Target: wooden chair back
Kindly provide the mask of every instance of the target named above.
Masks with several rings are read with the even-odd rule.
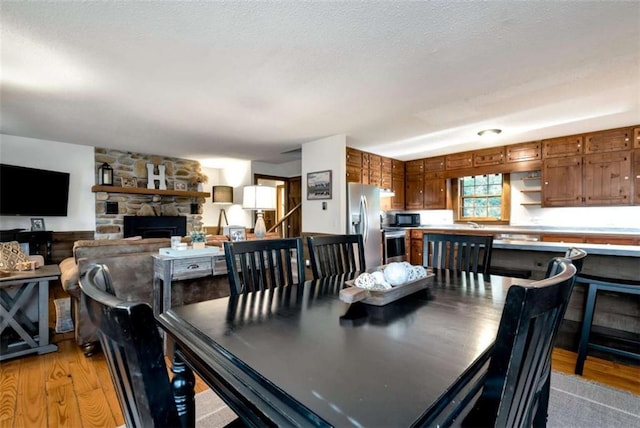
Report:
[[[193,424],[194,415],[189,412],[194,408],[193,393],[190,397],[181,397],[184,405],[179,413],[176,403],[180,398],[174,395],[171,387],[163,353],[162,343],[154,317],[152,309],[147,303],[124,301],[114,295],[110,274],[106,266],[94,264],[83,273],[80,279],[80,287],[90,320],[96,327],[127,427],[173,427]]]
[[[571,294],[577,270],[569,260],[562,258],[557,258],[551,261],[550,277],[525,286],[513,285],[508,291],[493,350],[480,396],[464,419],[463,426],[488,426],[529,427],[533,424],[546,423],[551,354],[556,336]]]
[[[347,273],[366,270],[366,266],[363,239],[362,235],[358,234],[348,234],[343,235],[330,235],[308,236],[307,240],[313,277],[315,279]]]
[[[437,269],[449,269],[487,275],[489,274],[492,250],[493,235],[485,235],[445,234],[439,233],[429,233],[424,235],[423,246],[423,265]]]
[[[248,292],[287,286],[305,282],[305,276],[302,242],[301,238],[287,238],[285,239],[262,239],[243,241],[230,241],[224,243],[225,255],[228,271],[231,296]]]

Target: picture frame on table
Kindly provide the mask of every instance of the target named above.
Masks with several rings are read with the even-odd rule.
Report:
[[[31,231],[45,231],[45,223],[43,218],[32,218],[30,219],[31,225]]]
[[[246,240],[246,231],[245,227],[229,227],[228,231],[229,233],[229,240],[232,241],[242,241]]]
[[[176,180],[174,182],[174,190],[183,191],[187,191],[188,189],[188,184],[186,181]]]
[[[136,178],[122,177],[121,180],[121,187],[126,188],[136,188],[138,185],[137,180]]]
[[[332,199],[332,171],[329,170],[313,172],[307,174],[307,200],[315,200]]]

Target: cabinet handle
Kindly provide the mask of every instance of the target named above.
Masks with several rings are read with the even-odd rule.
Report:
[[[188,266],[187,265],[187,269],[191,270],[196,269],[198,269],[200,266],[197,264],[192,264]]]

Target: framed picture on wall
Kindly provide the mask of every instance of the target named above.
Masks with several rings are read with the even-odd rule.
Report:
[[[187,181],[175,180],[174,185],[174,190],[185,191],[187,191]]]
[[[121,187],[126,188],[136,188],[137,186],[137,180],[136,178],[122,177],[121,180]]]
[[[312,172],[307,174],[307,199],[310,200],[332,199],[332,181],[331,170],[326,170],[324,171]]]

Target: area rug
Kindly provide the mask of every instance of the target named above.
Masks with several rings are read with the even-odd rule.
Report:
[[[640,427],[640,396],[624,391],[608,387],[598,383],[586,380],[579,376],[567,375],[554,371],[552,372],[548,424],[548,428],[581,428],[596,427],[600,428],[615,427]]]
[[[70,308],[71,304],[70,297],[55,299],[54,303],[56,314],[55,333],[64,333],[69,332],[74,330],[73,322],[71,316]]]

